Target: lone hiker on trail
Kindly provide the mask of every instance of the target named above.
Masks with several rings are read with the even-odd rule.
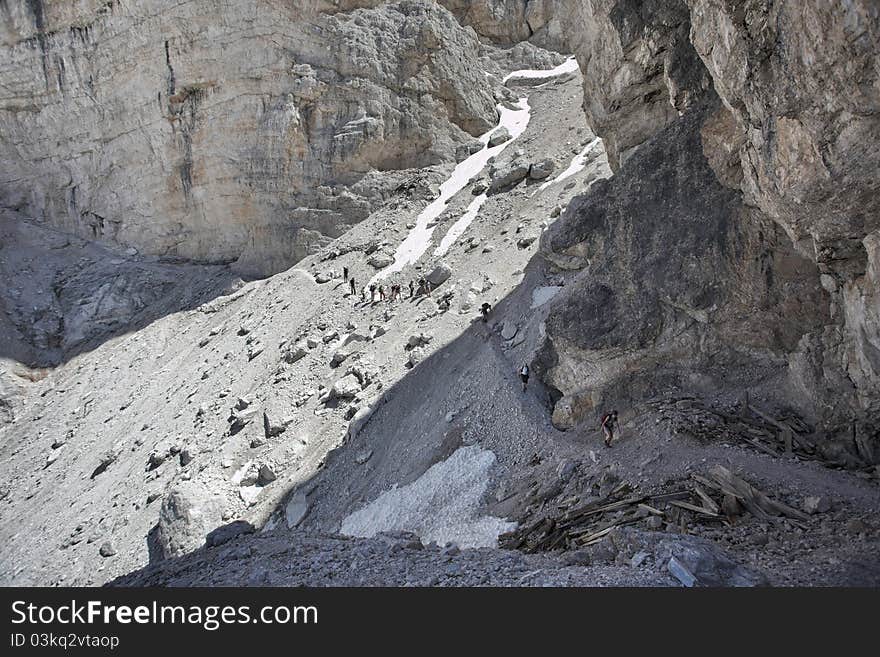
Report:
[[[604,433],[605,438],[604,442],[606,447],[610,447],[614,436],[615,425],[619,428],[618,419],[618,415],[616,410],[612,410],[611,412],[604,415],[601,420],[601,427]]]
[[[482,319],[483,323],[487,323],[488,314],[491,309],[491,305],[487,302],[484,302],[481,307],[480,311],[482,315]]]
[[[345,281],[349,280],[349,273],[348,268],[349,267],[345,266],[343,268],[343,276]]]
[[[354,277],[350,278],[352,279],[349,279],[351,294],[352,296],[356,296],[356,282]]]
[[[524,363],[521,368],[519,373],[522,384],[522,389],[524,393],[526,390],[529,377],[529,369],[528,365]]]
[[[415,294],[414,285],[414,281],[410,280],[409,284],[410,298],[413,298]]]

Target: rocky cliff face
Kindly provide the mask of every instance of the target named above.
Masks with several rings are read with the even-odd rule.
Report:
[[[724,341],[764,348],[788,363],[789,398],[864,446],[857,451],[872,459],[863,444],[876,433],[880,363],[876,286],[878,229],[878,80],[878,7],[869,1],[848,3],[696,0],[509,2],[445,3],[488,38],[562,39],[577,55],[584,75],[585,109],[590,126],[603,138],[611,165],[620,178],[574,206],[545,243],[550,260],[586,270],[591,278],[579,295],[570,294],[548,327],[551,344],[569,344],[569,358],[548,370],[548,380],[565,393],[556,414],[564,424],[584,416],[586,390],[594,397],[605,387],[605,372],[650,379],[657,351],[676,343],[665,335],[658,307],[677,307]],[[704,329],[674,361],[686,363],[706,345]],[[590,345],[574,349],[569,332],[578,330]],[[663,293],[664,280],[682,284],[677,293]],[[600,287],[601,271],[615,272],[609,287]],[[544,30],[533,30],[527,15],[539,15]],[[703,291],[705,307],[695,315],[694,297]],[[615,346],[627,365],[602,351]],[[748,322],[729,322],[739,313],[748,313]],[[661,281],[657,290],[647,290],[645,280]],[[721,186],[736,191],[732,197],[722,193]],[[650,151],[627,166],[640,150]],[[631,279],[645,262],[652,265]]]
[[[159,0],[131,3],[85,1],[12,0],[3,3],[0,112],[0,204],[79,236],[139,248],[142,252],[212,262],[237,262],[240,270],[261,276],[281,270],[365,217],[406,177],[405,169],[453,161],[458,148],[496,122],[495,97],[486,79],[481,46],[472,30],[461,27],[450,14],[432,2],[301,2],[264,1],[233,6],[216,2],[182,4]]]
[[[876,286],[878,229],[877,184],[878,101],[878,10],[874,3],[804,3],[659,0],[655,2],[559,2],[554,11],[567,15],[568,36],[585,73],[585,104],[589,122],[605,140],[616,177],[599,191],[573,205],[544,241],[546,257],[560,267],[582,270],[578,291],[569,292],[547,323],[547,380],[563,394],[555,413],[561,424],[581,422],[602,396],[625,399],[682,384],[681,377],[665,378],[667,364],[706,374],[719,364],[717,352],[703,366],[693,363],[717,340],[739,352],[738,363],[787,361],[785,400],[804,409],[864,460],[874,460],[880,385]],[[728,385],[737,367],[722,358]],[[693,381],[683,387],[699,390],[705,382]],[[675,327],[683,319],[691,328]]]

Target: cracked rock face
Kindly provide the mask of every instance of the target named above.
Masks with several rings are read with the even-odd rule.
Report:
[[[456,148],[496,123],[495,98],[485,78],[477,36],[433,2],[331,2],[235,4],[209,2],[180,4],[162,0],[127,3],[14,0],[5,4],[0,64],[0,203],[61,229],[88,238],[138,247],[143,253],[177,256],[207,262],[236,262],[243,273],[266,275],[283,269],[361,220],[406,178],[405,169],[453,161]]]
[[[560,0],[549,5],[552,21],[563,21],[566,37],[585,73],[585,109],[590,125],[603,140],[617,177],[573,206],[544,242],[547,259],[562,270],[586,269],[595,278],[557,300],[548,322],[547,381],[561,392],[555,417],[561,426],[584,420],[604,396],[638,397],[671,385],[662,354],[689,345],[672,360],[714,378],[712,366],[695,362],[711,340],[750,355],[728,359],[732,369],[749,362],[761,369],[781,357],[788,402],[807,408],[835,436],[853,422],[856,434],[875,435],[880,375],[880,327],[877,322],[878,154],[878,9],[873,2],[853,2],[842,6],[816,1],[796,3],[757,1],[733,3],[716,0],[653,0],[649,2]],[[676,323],[668,313],[688,317],[693,326],[675,335],[663,333]],[[641,387],[615,385],[622,367]],[[652,252],[666,257],[637,275]],[[644,165],[655,158],[663,174],[657,177]],[[721,102],[705,110],[704,102],[717,94]],[[750,313],[748,321],[735,321],[736,313]],[[667,216],[668,225],[658,226],[660,216]],[[584,319],[573,323],[575,308]]]

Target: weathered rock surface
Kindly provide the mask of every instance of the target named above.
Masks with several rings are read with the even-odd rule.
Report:
[[[180,256],[205,262],[235,262],[242,272],[264,275],[280,271],[368,215],[403,178],[397,171],[454,160],[456,148],[495,124],[494,97],[484,75],[478,38],[434,2],[323,2],[232,5],[216,1],[178,4],[167,0],[144,0],[134,3],[13,0],[5,3],[0,62],[0,203],[73,234],[134,247],[142,253]]]
[[[206,536],[218,526],[222,511],[220,499],[215,497],[203,486],[194,482],[181,482],[177,487],[171,490],[163,501],[155,536],[158,553],[161,558],[177,557],[204,545]]]

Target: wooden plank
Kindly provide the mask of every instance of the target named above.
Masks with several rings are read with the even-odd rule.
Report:
[[[744,441],[752,445],[761,451],[775,457],[781,456],[774,450],[764,445],[757,440],[743,437]]]
[[[652,495],[648,498],[653,502],[663,502],[675,500],[687,499],[691,497],[691,491],[686,490],[669,493]]]
[[[648,511],[651,515],[660,516],[662,517],[664,514],[663,512],[645,503],[640,503],[642,504],[638,504],[638,508],[644,509]]]
[[[721,491],[720,486],[715,482],[711,480],[696,474],[692,474],[691,478],[709,488],[717,491]]]
[[[702,507],[697,506],[686,502],[677,500],[674,500],[669,503],[677,507],[703,515],[714,517],[719,517],[717,513],[713,513]]]
[[[720,513],[720,508],[716,502],[697,484],[694,484],[694,492],[699,496],[703,503],[703,505],[707,510],[716,515]]]

